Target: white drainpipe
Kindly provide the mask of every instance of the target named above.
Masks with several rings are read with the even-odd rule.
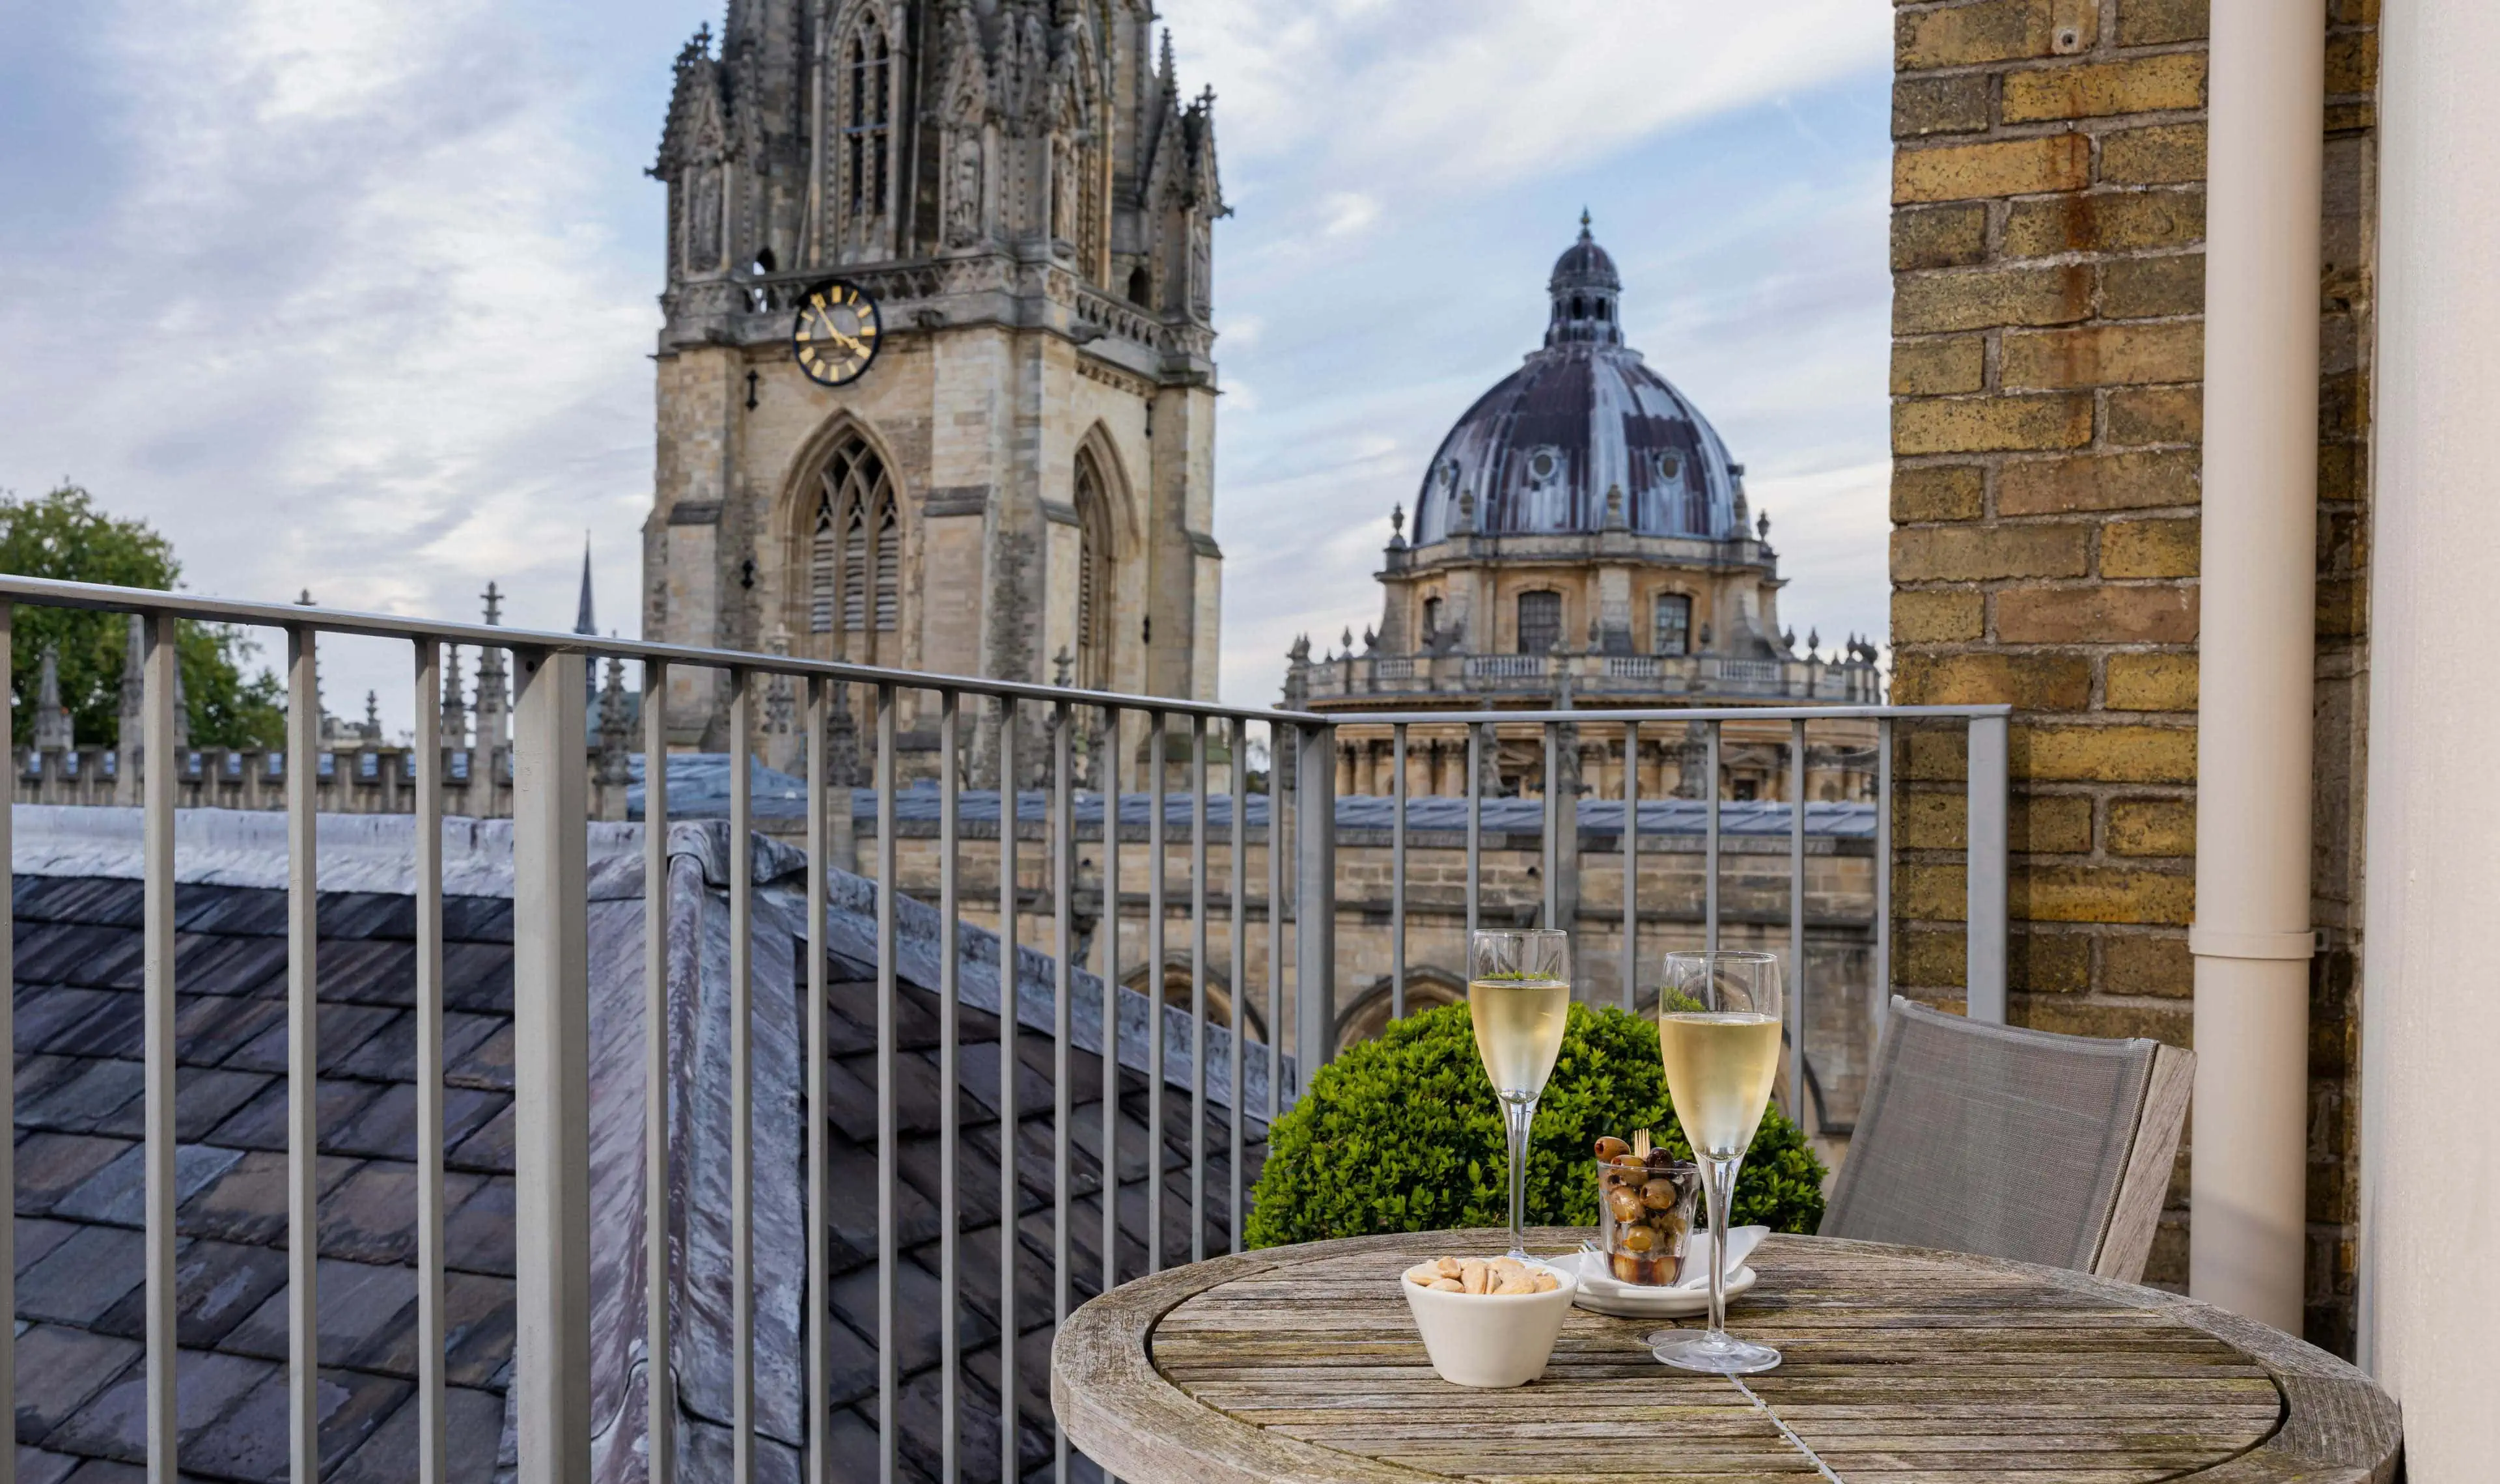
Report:
[[[2304,1252],[2317,428],[2324,0],[2215,0],[2212,6],[2202,533],[2194,1005],[2195,1075],[2191,1160],[2190,1293],[2296,1335],[2302,1330]]]

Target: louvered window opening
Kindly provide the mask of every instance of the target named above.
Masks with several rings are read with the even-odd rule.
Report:
[[[878,519],[874,535],[875,547],[874,626],[878,631],[893,631],[898,627],[899,606],[899,533],[895,511],[890,496],[880,502]]]
[[[829,633],[833,631],[837,584],[836,523],[832,495],[828,492],[820,495],[811,536],[809,563],[809,628],[812,633]]]
[[[855,218],[882,213],[887,195],[887,146],[891,115],[891,70],[889,47],[880,29],[870,21],[852,38],[849,62],[850,87],[844,126],[848,201]]]
[[[1099,471],[1090,456],[1079,456],[1075,471],[1075,508],[1078,517],[1079,544],[1077,588],[1075,680],[1081,687],[1099,689],[1108,686],[1108,536],[1103,494]]]
[[[1550,652],[1561,640],[1562,624],[1562,597],[1559,593],[1548,591],[1520,593],[1517,603],[1518,652],[1525,655],[1541,655]]]
[[[899,627],[900,530],[892,486],[877,455],[855,437],[838,448],[825,473],[810,544],[810,630],[817,633],[834,633],[839,612],[840,633],[855,633],[871,629],[892,632]]]

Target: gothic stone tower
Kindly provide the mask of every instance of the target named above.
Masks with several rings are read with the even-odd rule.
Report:
[[[657,465],[653,507],[644,528],[644,633],[654,638],[975,675],[1211,699],[1215,686],[1220,553],[1211,535],[1215,379],[1210,322],[1211,223],[1223,214],[1209,93],[1183,105],[1167,38],[1157,61],[1147,0],[732,0],[717,57],[706,28],[682,50],[654,175],[669,187],[669,270],[657,353]],[[809,380],[793,358],[794,316],[811,285],[839,276],[876,299],[883,330],[870,369],[839,388]],[[669,723],[677,745],[725,745],[726,681],[691,671],[672,677]],[[766,749],[786,762],[799,748],[774,720]]]

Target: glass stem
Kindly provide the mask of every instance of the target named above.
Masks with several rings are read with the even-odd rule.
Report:
[[[1510,1256],[1525,1258],[1525,1179],[1530,1131],[1537,1100],[1533,1097],[1520,1099],[1504,1097],[1503,1102],[1506,1118],[1510,1157],[1509,1211],[1511,1242]]]
[[[1727,1337],[1725,1331],[1725,1304],[1726,1260],[1733,1182],[1740,1159],[1716,1159],[1696,1155],[1703,1168],[1711,1234],[1711,1252],[1709,1268],[1709,1325],[1707,1339],[1711,1342],[1725,1342]]]

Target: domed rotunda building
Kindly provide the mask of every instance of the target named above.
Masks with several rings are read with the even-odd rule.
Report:
[[[1873,704],[1882,698],[1873,646],[1853,638],[1826,652],[1818,635],[1799,645],[1778,620],[1779,577],[1768,516],[1749,510],[1743,470],[1700,411],[1624,342],[1620,276],[1583,214],[1579,238],[1558,258],[1547,286],[1552,308],[1543,345],[1464,412],[1431,457],[1415,499],[1412,544],[1399,510],[1380,573],[1385,604],[1379,627],[1315,657],[1305,637],[1294,646],[1286,686],[1287,705],[1326,712]],[[1785,722],[1764,724],[1764,748],[1744,745],[1745,729],[1731,724],[1722,745],[1728,797],[1784,797]],[[1417,728],[1409,735],[1408,786],[1413,793],[1464,793],[1464,729]],[[1544,789],[1542,727],[1504,728],[1487,762],[1489,789],[1534,794]],[[1340,726],[1339,791],[1391,793],[1389,728]],[[1638,758],[1642,795],[1697,794],[1683,776],[1698,750],[1682,728],[1654,727]],[[1574,782],[1603,797],[1621,790],[1621,729],[1593,727],[1572,742]],[[1857,798],[1855,769],[1826,766],[1809,757],[1810,797]]]

